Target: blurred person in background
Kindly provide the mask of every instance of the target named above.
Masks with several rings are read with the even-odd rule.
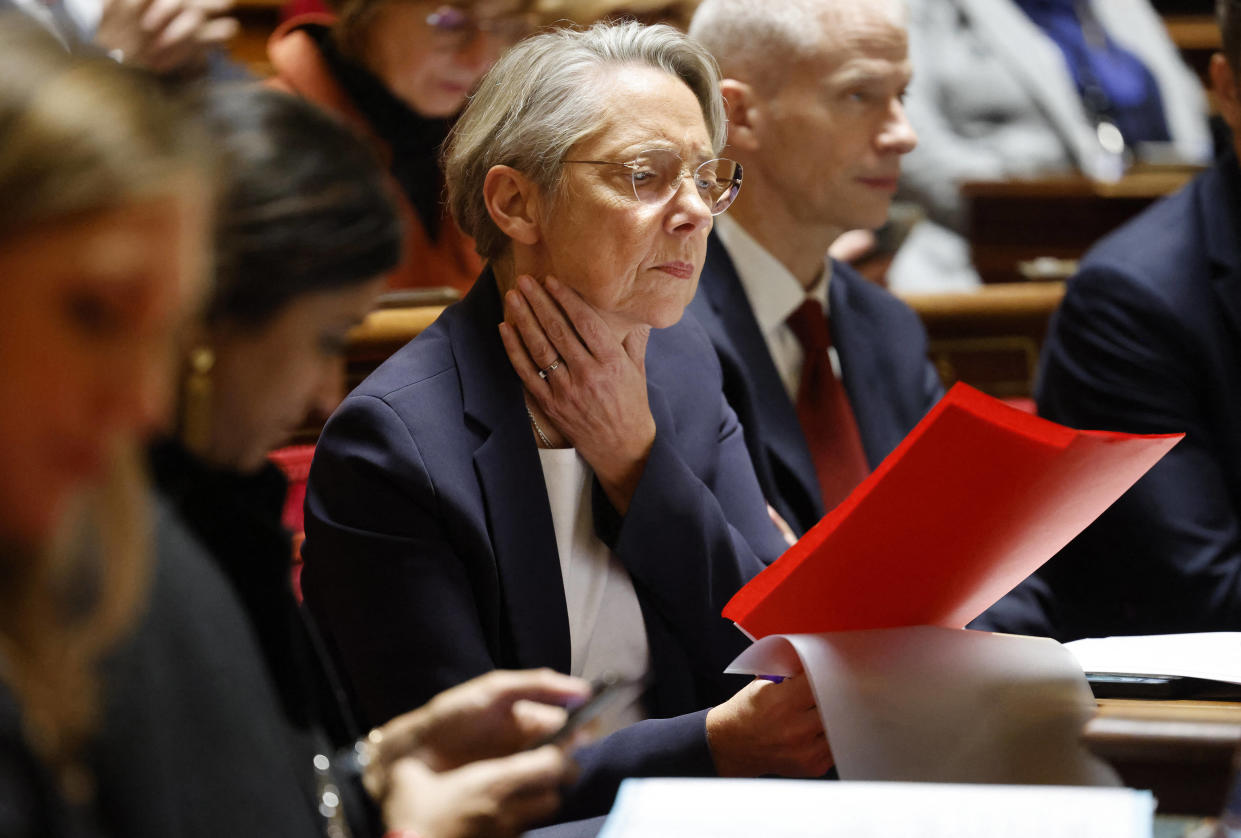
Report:
[[[1074,427],[1142,433],[1186,433],[1186,437],[1098,519],[1030,578],[973,623],[974,628],[1049,635],[1061,640],[1094,637],[1235,630],[1241,622],[1241,452],[1236,431],[1241,422],[1241,384],[1237,361],[1241,346],[1241,90],[1241,1],[1221,0],[1217,6],[1224,50],[1211,58],[1210,75],[1220,114],[1232,131],[1233,145],[1214,165],[1175,194],[1156,203],[1099,242],[1086,254],[1049,326],[1036,393],[1040,415]]]
[[[342,117],[371,141],[383,158],[398,188],[405,242],[400,265],[388,276],[388,287],[447,286],[464,293],[483,267],[468,236],[464,235],[447,213],[438,153],[451,124],[473,87],[504,50],[533,30],[532,0],[474,0],[470,2],[440,3],[417,0],[339,0],[334,15],[310,14],[291,18],[272,35],[269,45],[274,87],[306,98]]]
[[[93,778],[83,751],[99,720],[99,658],[130,621],[145,589],[148,529],[138,438],[167,418],[176,336],[202,289],[211,199],[199,166],[202,152],[179,107],[162,96],[147,77],[105,59],[75,59],[45,31],[19,15],[0,16],[0,787],[0,833],[8,837],[93,835]]]
[[[0,0],[0,11],[12,9],[25,13],[56,35],[67,48],[74,49],[89,45],[106,52],[110,58],[168,77],[195,78],[207,72],[214,79],[247,77],[245,71],[227,59],[223,49],[239,30],[238,20],[230,16],[234,0]]]
[[[1171,147],[1172,156],[1184,162],[1205,163],[1212,153],[1205,98],[1199,79],[1182,61],[1163,24],[1146,0],[910,0],[910,56],[916,70],[908,91],[906,110],[920,141],[903,165],[901,198],[919,204],[927,216],[911,230],[889,270],[888,285],[896,291],[968,290],[981,282],[970,260],[968,209],[959,188],[963,182],[1082,173],[1091,178],[1114,180],[1152,143]]]
[[[517,752],[564,721],[562,706],[529,705],[531,699],[559,705],[585,697],[585,683],[549,672],[498,672],[436,697],[427,705],[363,736],[348,707],[348,685],[338,679],[291,591],[291,538],[279,521],[287,483],[265,455],[309,414],[328,412],[339,401],[346,333],[368,312],[399,252],[401,231],[386,175],[364,144],[333,117],[294,97],[253,87],[219,90],[208,99],[205,117],[220,157],[214,279],[201,326],[186,328],[177,434],[153,445],[150,461],[158,494],[157,564],[150,601],[135,635],[110,662],[108,715],[95,755],[105,824],[115,835],[378,836],[386,829],[409,829],[426,838],[508,835],[555,810],[569,761],[559,746]]]

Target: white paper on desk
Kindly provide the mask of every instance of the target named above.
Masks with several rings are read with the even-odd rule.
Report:
[[[925,626],[801,635],[773,635],[756,642],[733,662],[727,671],[748,674],[788,675],[804,669],[808,674],[842,780],[1089,785],[1120,785],[1114,771],[1080,745],[1081,728],[1095,714],[1096,702],[1074,659],[1059,643],[1045,639]]]
[[[1241,685],[1241,632],[1215,632],[1083,639],[1065,644],[1085,672],[1204,678]]]
[[[1113,838],[1151,838],[1154,802],[1149,792],[1080,787],[831,782],[824,781],[679,779],[627,779],[599,838],[835,838]]]

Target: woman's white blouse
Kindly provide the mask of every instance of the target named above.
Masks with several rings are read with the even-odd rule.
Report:
[[[571,674],[590,680],[610,671],[628,679],[645,676],[650,666],[649,648],[641,611],[629,574],[617,556],[595,534],[591,497],[593,472],[574,448],[539,450],[554,528],[569,619],[571,646]],[[632,699],[609,708],[601,717],[599,733],[600,737],[647,717],[636,692]]]

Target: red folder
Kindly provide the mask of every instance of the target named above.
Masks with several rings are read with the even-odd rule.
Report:
[[[1062,548],[1119,497],[1185,435],[1144,435],[1074,430],[1018,410],[959,382],[862,484],[783,555],[736,594],[722,613],[754,638],[777,633],[810,633],[919,625],[962,628]]]

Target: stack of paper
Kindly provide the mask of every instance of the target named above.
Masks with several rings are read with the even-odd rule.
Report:
[[[1143,436],[1073,430],[1014,409],[959,383],[850,497],[730,600],[723,613],[753,638],[763,638],[729,669],[763,676],[807,672],[842,779],[1075,784],[1115,784],[1115,774],[1081,747],[1078,734],[1096,705],[1073,655],[1053,641],[960,630],[1070,541],[1162,457],[1183,435]]]
[[[1204,679],[1241,685],[1241,632],[1210,632],[1167,635],[1129,636],[1084,639],[1065,644],[1085,672],[1133,675],[1166,676]]]
[[[1117,775],[1082,746],[1080,732],[1097,710],[1093,696],[1071,654],[1062,645],[1048,639],[921,626],[808,635],[773,635],[756,642],[729,667],[730,672],[784,676],[806,671],[842,779],[966,783],[1117,785]]]
[[[782,556],[735,595],[722,612],[751,636],[927,625],[961,628],[1050,558],[1098,516],[1182,438],[1184,434],[1151,436],[1073,430],[1015,409],[962,384],[957,384],[853,493]]]

